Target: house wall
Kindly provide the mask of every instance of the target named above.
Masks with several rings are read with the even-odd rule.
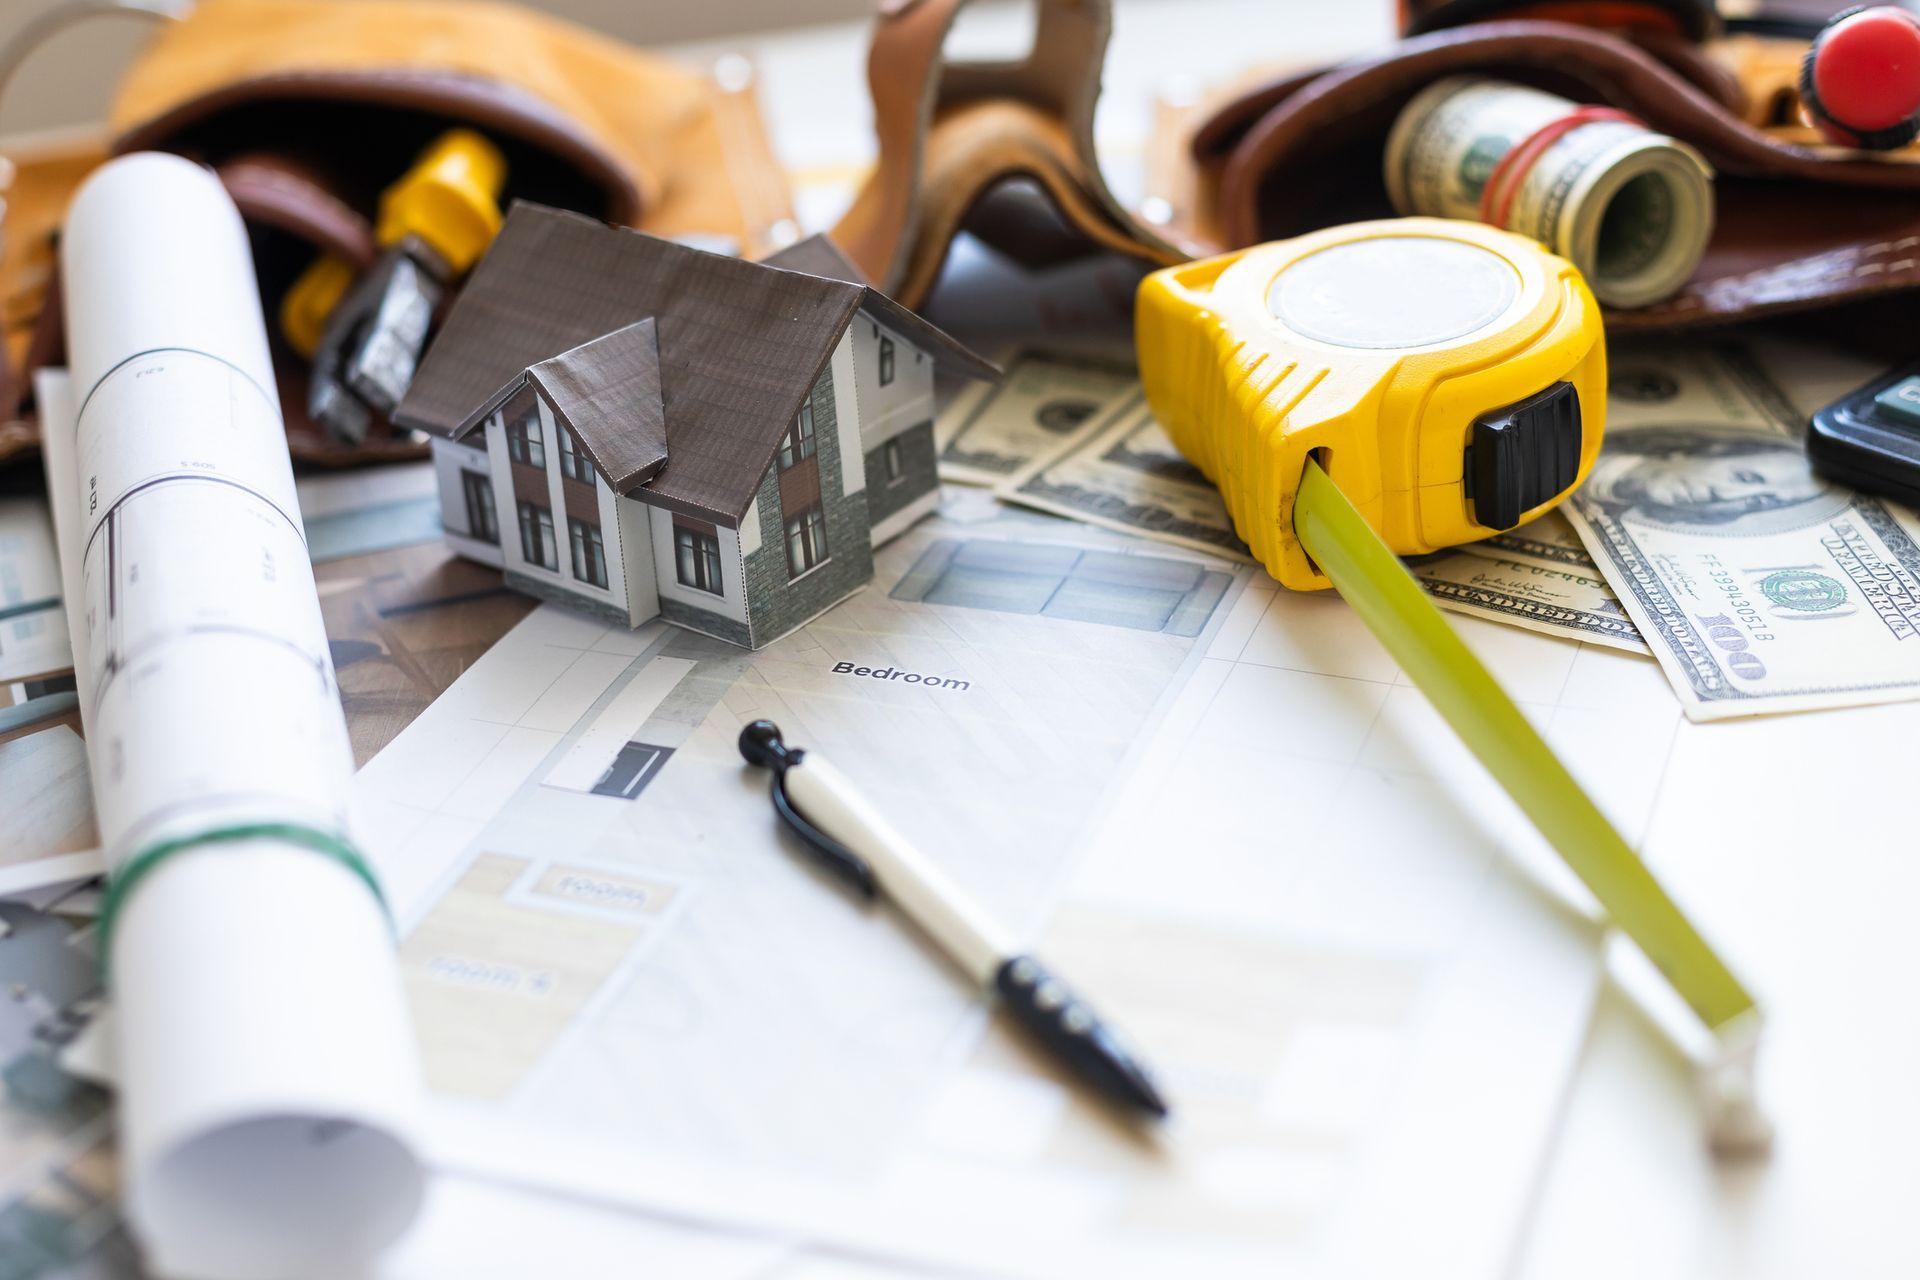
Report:
[[[658,610],[648,605],[650,593],[643,582],[630,592],[615,497],[597,473],[591,493],[577,481],[563,480],[559,462],[558,426],[545,399],[534,396],[542,432],[545,469],[536,477],[509,462],[505,434],[506,409],[491,415],[486,426],[487,451],[492,465],[501,534],[501,564],[509,585],[543,599],[553,600],[628,626],[650,619]],[[573,515],[598,514],[607,580],[604,589],[581,580],[573,575],[567,489],[571,488]],[[557,568],[550,570],[527,560],[521,549],[518,502],[523,499],[535,502],[544,500],[552,516]],[[653,561],[650,545],[636,547],[636,562],[649,574]]]
[[[924,423],[931,423],[934,416],[934,360],[863,312],[856,315],[849,329],[854,339],[851,357],[855,372],[854,386],[860,406],[862,454],[870,453],[888,438]],[[884,387],[880,381],[880,349],[883,336],[894,345],[894,378]]]
[[[610,556],[614,555],[616,540],[625,583],[629,625],[636,627],[660,615],[661,606],[651,509],[636,499],[618,496],[602,485],[605,528],[610,531],[608,542]]]
[[[863,439],[863,416],[857,392],[858,377],[856,352],[859,331],[864,327],[864,317],[856,313],[831,355],[827,369],[823,375],[832,397],[842,460],[842,492],[848,495],[865,489],[866,483],[864,464],[866,449]]]
[[[436,438],[431,441],[431,454],[436,476],[443,530],[448,544],[457,554],[494,567],[503,565],[501,545],[473,537],[462,476],[469,473],[485,476],[491,483],[492,473],[483,435],[473,435],[468,443]],[[497,521],[499,502],[496,490],[493,503]]]
[[[861,421],[861,442],[871,544],[877,547],[937,508],[939,484],[933,435],[934,407],[934,361],[923,352],[864,313],[857,314],[851,326],[852,346],[850,354]],[[883,452],[889,440],[899,440],[902,466],[899,480],[888,480]],[[894,344],[894,377],[887,385],[880,384],[882,338]]]
[[[901,465],[898,480],[889,480],[885,456],[887,443],[875,447],[864,460],[868,482],[865,492],[872,545],[879,546],[938,508],[937,448],[931,421],[913,426],[892,438],[898,449]]]
[[[756,648],[782,636],[872,579],[872,548],[868,530],[865,492],[859,487],[848,490],[847,458],[858,468],[862,460],[842,445],[853,440],[852,431],[844,432],[835,383],[835,366],[844,364],[837,355],[810,390],[828,558],[794,580],[789,576],[777,457],[768,467],[753,501],[759,544],[742,557],[751,643]]]
[[[660,616],[669,621],[740,645],[750,645],[751,633],[749,628],[740,532],[721,527],[714,530],[719,547],[722,593],[718,595],[679,583],[672,513],[656,508],[645,509],[651,534]]]

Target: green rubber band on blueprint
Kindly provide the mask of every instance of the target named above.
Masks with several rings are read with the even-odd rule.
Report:
[[[340,836],[313,827],[289,823],[255,823],[231,826],[162,841],[140,851],[109,876],[100,911],[98,927],[98,950],[103,983],[110,977],[111,944],[115,919],[136,886],[169,858],[211,845],[261,839],[292,845],[330,859],[349,869],[364,883],[391,922],[391,912],[380,885],[369,864],[353,846]]]

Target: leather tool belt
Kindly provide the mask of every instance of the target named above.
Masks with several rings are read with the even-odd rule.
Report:
[[[1191,249],[1237,247],[1333,223],[1391,214],[1380,170],[1386,136],[1401,108],[1418,90],[1443,77],[1464,74],[1522,82],[1580,102],[1612,106],[1696,147],[1715,168],[1715,230],[1703,264],[1679,294],[1656,305],[1607,315],[1615,331],[1707,324],[1811,308],[1913,288],[1920,274],[1920,154],[1871,157],[1818,144],[1790,112],[1779,59],[1750,54],[1744,62],[1702,57],[1698,46],[1674,40],[1645,40],[1560,22],[1498,19],[1406,39],[1384,54],[1313,74],[1277,78],[1238,95],[1202,122],[1190,140],[1198,198],[1182,228]]]
[[[162,27],[119,83],[105,139],[37,148],[10,155],[18,170],[7,200],[0,287],[15,377],[0,380],[0,460],[37,443],[37,429],[21,408],[32,368],[61,359],[51,240],[77,183],[106,155],[145,149],[173,151],[213,165],[249,223],[268,317],[288,284],[323,251],[365,268],[378,254],[373,227],[378,195],[443,131],[460,124],[483,132],[507,157],[506,199],[528,198],[668,236],[697,235],[754,257],[793,233],[786,183],[766,140],[750,84],[727,84],[522,7],[473,1],[202,0],[187,18]],[[362,446],[344,445],[305,419],[305,363],[274,333],[289,443],[302,461],[339,465],[419,454],[424,448],[378,422]]]
[[[913,305],[924,299],[960,226],[1017,251],[1023,232],[982,216],[994,191],[1016,178],[1037,182],[1056,212],[1083,240],[1157,263],[1211,254],[1330,225],[1393,215],[1381,173],[1386,136],[1400,109],[1427,84],[1460,73],[1519,81],[1581,102],[1617,108],[1698,148],[1715,167],[1716,226],[1704,263],[1681,293],[1657,305],[1608,315],[1616,331],[1712,324],[1898,295],[1920,283],[1920,148],[1873,157],[1824,145],[1798,115],[1795,81],[1808,38],[1728,31],[1711,4],[1695,0],[1406,0],[1402,16],[1409,36],[1385,51],[1330,68],[1262,76],[1174,123],[1154,147],[1149,185],[1160,208],[1151,224],[1122,209],[1099,176],[1090,128],[1111,13],[1095,0],[1040,0],[1035,50],[1021,62],[986,65],[943,61],[940,49],[962,0],[891,0],[881,6],[869,68],[881,161],[833,236],[867,272]],[[1025,260],[1051,240],[1027,223]]]

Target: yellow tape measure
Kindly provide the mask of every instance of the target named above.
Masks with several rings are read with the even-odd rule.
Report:
[[[1605,358],[1598,307],[1576,268],[1522,237],[1478,224],[1413,218],[1343,226],[1159,272],[1142,284],[1136,334],[1148,400],[1173,441],[1218,483],[1252,551],[1283,584],[1300,590],[1329,585],[1300,548],[1290,513],[1307,457],[1314,455],[1396,553],[1418,554],[1490,536],[1553,506],[1584,476],[1597,454],[1604,411]]]
[[[1552,508],[1584,478],[1599,450],[1604,425],[1606,364],[1599,308],[1575,267],[1529,240],[1476,223],[1402,218],[1340,227],[1158,272],[1142,284],[1136,308],[1136,342],[1146,398],[1171,438],[1219,487],[1241,537],[1277,579],[1294,589],[1339,589],[1437,709],[1719,1041],[1709,1083],[1709,1126],[1717,1142],[1746,1146],[1765,1140],[1766,1129],[1754,1106],[1749,1069],[1760,1017],[1754,1001],[1396,559],[1484,538]]]

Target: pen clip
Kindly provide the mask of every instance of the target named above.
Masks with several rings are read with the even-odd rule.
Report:
[[[877,885],[870,867],[866,862],[816,827],[801,814],[786,792],[784,769],[775,773],[771,788],[772,802],[777,813],[800,839],[823,867],[848,883],[865,898],[871,899],[877,897]]]

